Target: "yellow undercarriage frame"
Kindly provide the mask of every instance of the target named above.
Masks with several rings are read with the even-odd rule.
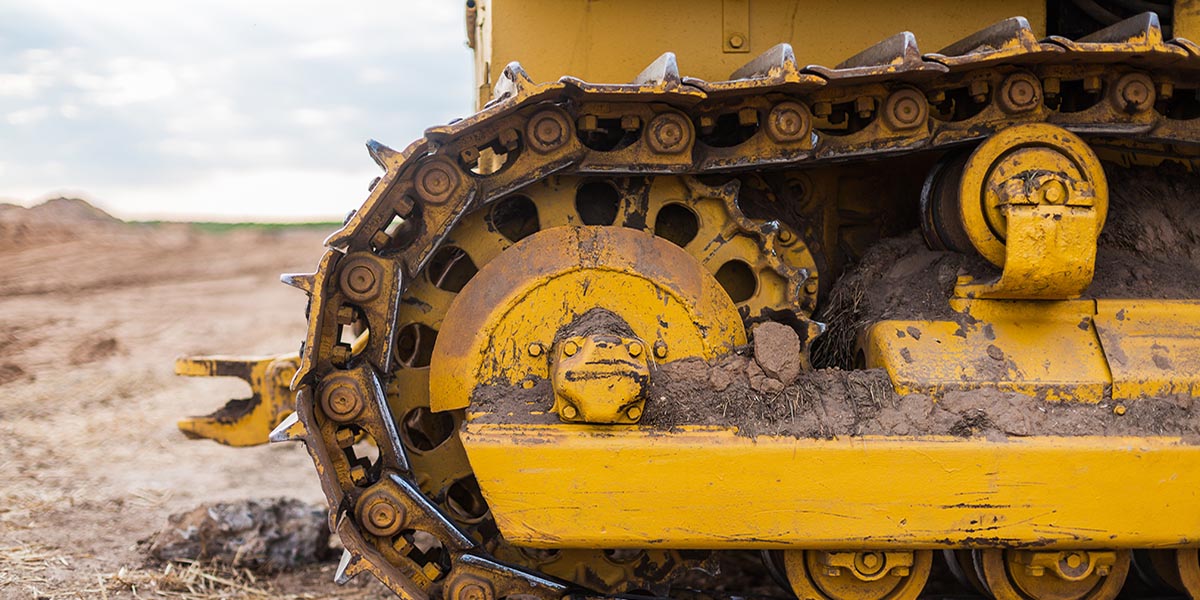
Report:
[[[505,538],[517,544],[538,547],[632,547],[860,550],[963,548],[1097,549],[1195,547],[1200,540],[1200,440],[1165,437],[1049,436],[989,438],[864,436],[827,440],[738,435],[735,428],[687,428],[680,430],[564,424],[498,424],[472,418],[462,436],[476,477]],[[1054,401],[1094,402],[1111,399],[1118,414],[1140,398],[1175,394],[1188,399],[1200,393],[1200,301],[1014,301],[961,299],[951,305],[976,321],[883,321],[870,328],[867,338],[868,366],[886,368],[900,394],[919,393],[939,397],[947,392],[981,390],[1021,392]],[[983,368],[999,356],[1005,369]]]
[[[1134,429],[1147,435],[1132,437],[1086,432],[1039,429],[1060,434],[1004,437],[862,436],[827,440],[739,435],[734,427],[660,430],[637,426],[528,423],[517,414],[507,419],[468,419],[462,437],[475,476],[505,538],[519,545],[553,548],[614,548],[876,550],[1023,548],[1044,550],[1184,548],[1200,546],[1200,440],[1157,435],[1154,423]],[[1200,300],[1078,300],[1092,281],[1097,240],[1107,213],[1107,184],[1098,159],[1079,137],[1047,124],[1008,128],[981,144],[965,161],[957,179],[939,183],[926,236],[947,248],[978,252],[1002,271],[994,281],[960,280],[949,306],[957,314],[945,320],[878,321],[860,339],[867,368],[884,368],[899,394],[921,394],[939,402],[947,393],[1021,394],[1048,402],[1104,403],[1120,418],[1132,403],[1169,397],[1189,405],[1200,393]]]
[[[1013,438],[1003,442],[955,438],[868,437],[827,440],[740,436],[731,430],[697,429],[671,432],[578,425],[517,425],[469,423],[463,439],[475,474],[506,539],[516,544],[538,547],[618,547],[826,549],[830,550],[1034,547],[1043,549],[1158,548],[1200,545],[1200,446],[1175,438],[1051,437]]]

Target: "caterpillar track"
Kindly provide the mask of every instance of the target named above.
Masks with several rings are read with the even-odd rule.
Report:
[[[715,280],[694,294],[694,305],[715,309],[684,312],[706,335],[693,342],[651,338],[634,314],[605,331],[654,378],[659,366],[681,358],[714,360],[747,346],[747,334],[767,322],[783,323],[796,333],[801,370],[846,362],[814,350],[827,326],[815,318],[842,274],[878,240],[920,227],[935,249],[982,255],[1005,270],[998,283],[962,287],[962,298],[1072,299],[1087,289],[1094,266],[1084,257],[1067,265],[1087,272],[1054,279],[1034,292],[1020,286],[1017,259],[989,256],[967,228],[952,223],[944,192],[973,151],[1002,136],[1025,135],[997,154],[1064,133],[1063,154],[1094,152],[1112,168],[1173,162],[1193,171],[1200,156],[1200,46],[1183,39],[1165,40],[1156,15],[1147,12],[1080,39],[1038,38],[1024,18],[1007,19],[933,53],[923,53],[912,33],[899,33],[831,67],[804,64],[786,43],[772,48],[719,82],[681,76],[674,54],[664,54],[628,84],[597,84],[571,77],[536,84],[516,62],[507,66],[490,102],[476,115],[433,129],[400,152],[371,141],[369,154],[383,170],[364,204],[330,237],[316,273],[283,278],[309,295],[309,328],[295,368],[296,409],[270,436],[305,443],[329,502],[331,526],[347,549],[337,574],[340,581],[368,571],[402,598],[464,600],[672,595],[699,588],[716,597],[733,593],[712,572],[726,550],[762,549],[768,570],[801,598],[913,599],[921,594],[940,548],[958,578],[993,598],[1113,598],[1134,567],[1200,598],[1200,566],[1194,548],[1156,549],[1170,544],[1103,546],[1101,534],[1075,548],[1057,538],[1003,539],[968,533],[942,543],[886,543],[866,535],[855,552],[761,537],[707,547],[700,541],[589,549],[539,542],[514,545],[491,511],[463,439],[485,387],[555,399],[529,414],[491,416],[502,424],[575,422],[633,425],[656,398],[596,417],[606,407],[571,403],[549,389],[565,347],[606,351],[571,309],[542,342],[490,341],[497,365],[470,367],[444,359],[492,324],[487,313],[501,297],[457,298],[483,286],[565,268],[546,249],[567,248],[567,264],[598,260],[603,268],[624,273],[668,271],[678,280]],[[1084,166],[1078,179],[1081,210],[1094,208],[1105,183]],[[1114,401],[1112,390],[1098,392],[1101,403]],[[710,288],[729,296],[709,301]],[[1056,387],[1050,394],[1085,394]]]

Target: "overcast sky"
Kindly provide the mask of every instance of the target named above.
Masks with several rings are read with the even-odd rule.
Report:
[[[296,219],[339,218],[365,200],[367,183],[379,172],[362,145],[370,137],[401,150],[427,127],[469,114],[472,109],[472,55],[465,45],[464,4],[457,0],[349,0],[338,2],[255,0],[140,1],[132,0],[0,0],[0,200],[28,204],[55,195],[78,195],[123,218]]]

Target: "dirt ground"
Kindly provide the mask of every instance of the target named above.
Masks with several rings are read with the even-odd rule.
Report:
[[[115,222],[83,204],[60,202],[34,211],[0,205],[0,472],[0,598],[385,598],[382,587],[364,575],[342,588],[331,583],[337,560],[290,573],[266,575],[200,565],[148,563],[140,543],[162,527],[170,514],[191,509],[204,502],[285,496],[316,504],[323,500],[310,460],[298,444],[235,449],[204,441],[189,441],[174,427],[177,417],[211,412],[229,398],[245,396],[246,389],[236,380],[180,378],[173,375],[173,358],[189,354],[237,353],[252,354],[294,351],[303,337],[305,297],[277,280],[281,272],[311,271],[320,256],[325,229],[302,228],[205,231],[187,225],[133,225]]]

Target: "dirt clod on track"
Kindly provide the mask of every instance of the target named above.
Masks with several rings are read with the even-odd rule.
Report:
[[[151,560],[144,543],[174,515],[207,505],[289,496],[308,506],[325,505],[310,459],[298,443],[238,449],[187,439],[174,426],[177,418],[210,413],[230,398],[246,397],[247,387],[238,380],[176,377],[173,372],[173,358],[188,354],[267,354],[294,351],[305,332],[305,295],[278,282],[279,273],[311,271],[318,262],[329,227],[239,228],[214,232],[188,225],[143,225],[120,222],[78,200],[58,200],[30,209],[0,204],[0,469],[0,598],[92,599],[161,598],[196,599],[233,598],[388,598],[380,584],[361,576],[343,588],[332,583],[338,551],[326,561],[275,573],[247,572],[248,563],[233,567],[204,562]]]

